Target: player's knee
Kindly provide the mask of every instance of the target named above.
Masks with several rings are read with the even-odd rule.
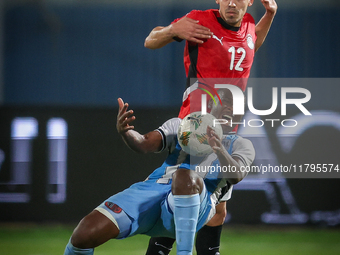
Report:
[[[201,193],[203,189],[203,183],[202,178],[201,178],[194,172],[190,170],[186,169],[179,169],[174,173],[172,181],[172,193],[175,195],[180,195],[197,194]]]
[[[71,237],[71,244],[75,247],[82,249],[84,249],[93,248],[99,245],[97,240],[96,233],[96,229],[95,225],[87,224],[86,220],[86,216],[79,224],[74,231]]]
[[[76,229],[72,235],[71,238],[71,244],[75,247],[82,249],[94,248],[93,240],[91,236],[91,231],[81,231]]]

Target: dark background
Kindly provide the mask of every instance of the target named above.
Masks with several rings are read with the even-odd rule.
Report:
[[[19,203],[0,201],[0,221],[71,222],[77,221],[109,196],[127,187],[134,182],[144,180],[151,171],[164,160],[166,153],[147,155],[136,154],[125,146],[115,129],[118,97],[122,97],[135,111],[137,118],[135,126],[142,133],[156,128],[169,118],[177,115],[185,85],[185,76],[182,61],[184,43],[173,43],[162,49],[154,51],[143,48],[144,39],[155,25],[167,25],[175,18],[183,16],[192,9],[216,8],[215,2],[193,1],[156,4],[150,0],[142,3],[123,3],[116,1],[104,4],[99,1],[70,2],[40,1],[2,1],[1,38],[0,129],[0,149],[4,158],[0,168],[0,193],[25,191],[31,197],[27,203]],[[326,1],[321,5],[308,1],[304,4],[277,1],[280,7],[266,42],[256,54],[251,77],[272,78],[273,86],[286,86],[287,80],[278,85],[283,78],[312,78],[299,86],[310,90],[313,95],[307,109],[326,111],[339,114],[340,108],[338,97],[340,90],[338,79],[330,79],[339,77],[339,3],[334,1]],[[273,189],[278,198],[271,201],[263,190],[247,190],[235,187],[232,200],[228,203],[229,221],[237,223],[264,223],[265,213],[275,214],[283,219],[287,216],[290,220],[276,221],[271,223],[292,223],[291,219],[302,215],[302,220],[297,223],[334,226],[340,224],[339,179],[314,179],[283,179],[283,186],[276,180],[266,180],[263,185]],[[269,142],[278,162],[282,164],[327,163],[339,164],[340,125],[336,118],[335,124],[315,126],[301,134],[291,151],[284,153],[278,140],[277,128],[267,128],[265,137]],[[46,133],[46,122],[53,117],[63,118],[67,124],[67,172],[66,201],[56,204],[51,203],[46,199],[48,148]],[[12,176],[11,125],[15,117],[34,117],[38,123],[38,136],[32,140],[30,183],[22,187],[10,184]],[[272,103],[266,91],[256,93],[253,100],[259,108]],[[259,2],[248,9],[258,22],[263,13],[263,8]],[[297,108],[290,110],[287,118],[297,116]],[[251,87],[260,88],[260,80]],[[276,112],[271,118],[283,118]]]

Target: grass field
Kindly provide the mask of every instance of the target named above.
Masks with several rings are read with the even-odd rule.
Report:
[[[282,255],[292,254],[301,255],[333,255],[340,254],[340,229],[333,229],[273,227],[259,227],[229,226],[227,225],[223,231],[221,243],[221,254],[245,255],[249,254],[254,255],[265,255],[269,254]],[[0,225],[0,255],[62,255],[66,244],[72,232],[74,226],[56,225],[49,226],[45,225],[33,225],[8,224],[4,225]],[[137,236],[123,240],[113,240],[95,249],[95,255],[110,255],[114,254],[121,255],[144,255],[148,241],[148,236]],[[170,254],[176,254],[174,249]]]

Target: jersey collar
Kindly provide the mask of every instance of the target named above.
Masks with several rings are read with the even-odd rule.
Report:
[[[218,21],[223,27],[227,29],[235,32],[239,31],[240,27],[235,27],[230,25],[224,21],[222,17],[221,17],[219,12],[218,11],[216,17]]]

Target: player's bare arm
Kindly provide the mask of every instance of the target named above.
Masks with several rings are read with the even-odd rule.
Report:
[[[160,133],[156,131],[152,131],[148,133],[143,135],[138,132],[134,130],[132,123],[136,118],[133,114],[133,110],[128,110],[128,103],[124,103],[124,101],[120,98],[118,98],[118,103],[119,107],[116,126],[118,132],[122,137],[127,146],[134,151],[142,153],[155,152],[160,150],[162,146],[162,138]]]
[[[277,11],[277,5],[275,1],[276,0],[261,0],[262,3],[266,10],[266,12],[259,22],[257,24],[255,29],[257,37],[256,43],[255,46],[255,51],[257,51],[261,46],[264,42],[269,31],[274,18]]]
[[[160,26],[154,28],[150,33],[146,39],[144,45],[146,48],[153,49],[157,49],[163,47],[169,43],[174,41],[174,37],[200,44],[204,42],[202,39],[206,39],[211,38],[212,34],[209,28],[200,25],[198,20],[196,20],[186,17],[184,17],[177,22],[168,26],[164,27]]]
[[[221,138],[217,136],[217,135],[212,128],[208,126],[207,132],[209,139],[209,143],[212,148],[214,152],[217,156],[221,167],[225,166],[226,167],[231,166],[229,167],[237,168],[235,172],[228,173],[228,177],[227,179],[231,184],[235,184],[239,182],[246,176],[245,173],[244,173],[240,171],[241,167],[241,161],[238,157],[233,157],[230,155],[222,144]]]

